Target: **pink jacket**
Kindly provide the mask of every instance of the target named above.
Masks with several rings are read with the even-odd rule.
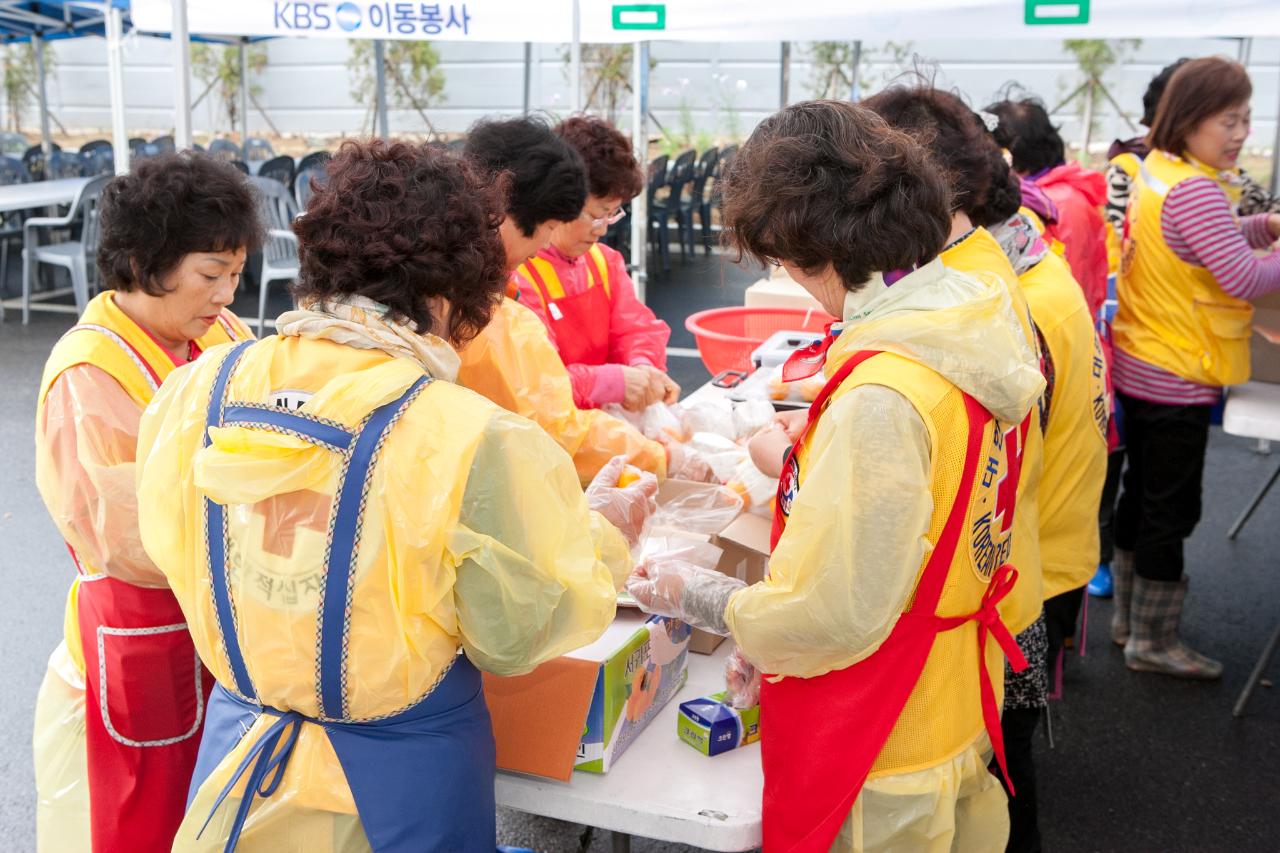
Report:
[[[596,319],[609,329],[609,357],[603,364],[565,363],[571,377],[575,403],[581,408],[596,408],[609,403],[621,403],[624,398],[623,366],[648,365],[666,371],[666,347],[670,337],[670,327],[637,298],[622,254],[601,243],[601,249],[606,259],[609,285],[609,314]],[[537,254],[554,267],[567,296],[583,293],[589,285],[587,265],[590,261],[586,255],[571,260],[551,245]],[[519,301],[534,311],[547,327],[549,336],[558,349],[557,334],[534,283],[517,270],[513,277],[519,288]],[[561,323],[559,334],[564,335],[564,327]]]
[[[1057,208],[1058,221],[1046,225],[1046,234],[1062,243],[1065,248],[1065,256],[1074,276],[1081,286],[1092,315],[1096,317],[1105,299],[1108,273],[1106,225],[1101,211],[1106,199],[1106,181],[1102,174],[1082,167],[1073,161],[1033,178],[1033,182],[1047,195]]]

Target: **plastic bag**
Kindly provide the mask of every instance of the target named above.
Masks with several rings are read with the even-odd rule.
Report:
[[[703,488],[688,491],[671,500],[659,505],[652,518],[652,530],[662,528],[696,534],[713,535],[719,532],[743,511],[743,500],[738,494],[726,487],[708,485]]]

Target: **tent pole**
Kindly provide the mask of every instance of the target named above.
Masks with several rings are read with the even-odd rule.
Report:
[[[376,90],[375,98],[378,135],[384,139],[389,139],[389,128],[386,89],[385,56],[385,43],[381,40],[375,40]]]
[[[582,112],[581,32],[581,11],[580,0],[574,0],[573,5],[572,27],[573,29],[570,59],[571,67],[571,79],[572,91],[570,100],[573,114]]]
[[[188,35],[187,5],[185,0],[172,0],[172,27],[171,36],[174,54],[175,94],[175,129],[174,136],[175,146],[178,151],[188,150],[192,146],[190,74],[191,70]]]
[[[1270,185],[1270,193],[1274,198],[1280,191],[1280,107],[1278,107],[1275,124],[1275,138],[1273,144]]]
[[[862,44],[861,40],[856,40],[852,42],[851,51],[852,68],[851,75],[851,87],[850,100],[856,102],[861,99],[860,82],[860,70],[862,51]]]
[[[239,48],[240,74],[240,101],[242,146],[246,148],[247,157],[247,144],[249,137],[249,74],[248,51],[248,38],[241,37]]]
[[[632,139],[634,156],[645,172],[646,178],[645,186],[631,202],[631,255],[632,277],[637,296],[641,302],[645,301],[647,282],[647,186],[648,142],[647,123],[649,92],[649,41],[640,41],[633,47],[632,90]]]
[[[785,41],[781,43],[780,66],[780,77],[779,104],[780,108],[784,108],[788,105],[789,95],[790,61],[790,42]]]
[[[532,43],[525,41],[524,47],[523,82],[523,99],[522,113],[527,116],[530,112],[531,100],[532,62]]]
[[[41,129],[41,147],[46,163],[51,156],[52,146],[49,111],[47,94],[45,58],[45,42],[41,32],[37,31],[33,36],[33,41],[35,46],[38,86],[38,92]]]
[[[115,173],[120,176],[128,173],[130,152],[128,143],[125,119],[122,57],[123,11],[107,0],[105,4],[107,52],[112,128],[112,136]]]

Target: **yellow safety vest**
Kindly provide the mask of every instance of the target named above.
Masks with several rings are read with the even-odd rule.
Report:
[[[1026,629],[1039,617],[1042,607],[1042,575],[1039,530],[1038,494],[1044,461],[1043,437],[1039,424],[1039,411],[1032,410],[1031,425],[1026,435],[1017,499],[1014,529],[1012,563],[1019,571],[1019,580],[1013,591],[1000,603],[1000,612],[1009,629],[1016,634]],[[965,272],[996,275],[1004,280],[1026,340],[1038,356],[1040,350],[1038,337],[1032,325],[1027,300],[1009,261],[998,243],[985,228],[977,228],[964,239],[942,253],[940,257],[945,266]]]
[[[1106,471],[1108,417],[1111,403],[1107,392],[1105,359],[1082,292],[1065,260],[1052,252],[1019,277],[1034,320],[1043,337],[1053,369],[1046,378],[1050,403],[1044,433],[1042,478],[1038,497],[1040,550],[1045,600],[1085,585],[1096,571],[1099,553],[1099,535],[1096,518]]]
[[[549,302],[566,297],[565,289],[554,264],[540,255],[535,255],[518,268],[519,274],[534,285],[543,304],[544,310],[548,309]],[[588,261],[586,266],[588,279],[588,289],[598,285],[604,288],[606,296],[611,297],[611,287],[608,272],[608,264],[603,252],[598,244],[593,244],[586,254]]]
[[[958,628],[938,634],[918,682],[871,771],[870,777],[907,773],[943,763],[971,745],[985,730],[978,690],[977,622],[968,622]],[[902,394],[916,410],[927,428],[932,456],[932,514],[927,540],[937,543],[956,497],[967,451],[968,426],[963,395],[956,387],[931,369],[891,353],[883,353],[859,366],[831,397],[831,404],[860,385],[884,385]],[[1010,549],[1019,531],[1001,523],[1000,510],[1014,492],[1000,489],[1001,475],[1008,465],[1006,432],[1014,427],[993,421],[986,429],[982,458],[990,458],[990,467],[974,480],[964,534],[957,548],[936,612],[943,617],[971,614],[978,608],[994,570],[1009,559]],[[986,663],[1000,703],[1003,692],[1003,655],[996,643],[987,643]],[[800,478],[806,469],[806,456],[816,430],[811,430],[794,454]],[[927,553],[917,572],[917,584],[928,558]]]
[[[1131,193],[1117,290],[1119,305],[1113,325],[1115,346],[1127,354],[1192,382],[1213,386],[1235,385],[1249,379],[1252,305],[1225,293],[1209,270],[1181,260],[1166,244],[1161,225],[1163,204],[1169,193],[1183,181],[1207,176],[1221,186],[1234,208],[1241,191],[1224,175],[1198,163],[1155,150],[1143,161]]]
[[[172,358],[144,331],[115,304],[112,289],[101,293],[89,302],[79,320],[55,345],[44,367],[37,403],[37,423],[43,423],[43,407],[50,388],[64,371],[80,364],[91,364],[109,374],[142,409],[146,407],[163,381],[175,368]],[[196,343],[202,352],[215,345],[254,337],[246,325],[229,310],[223,310],[215,324]],[[79,628],[77,598],[80,579],[78,574],[69,592],[64,618],[64,634],[69,652],[78,669],[83,672],[84,666]],[[82,555],[77,555],[85,574],[92,575],[101,571],[86,561]]]

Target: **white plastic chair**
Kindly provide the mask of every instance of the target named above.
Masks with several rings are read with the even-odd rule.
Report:
[[[101,228],[98,213],[98,208],[103,188],[114,176],[104,175],[92,179],[82,187],[65,216],[28,218],[23,225],[23,268],[22,321],[25,326],[29,320],[32,286],[38,266],[44,264],[66,269],[70,276],[78,313],[83,313],[89,299],[90,287],[96,277],[95,257]],[[82,223],[80,239],[40,244],[40,231],[71,227],[78,219]]]
[[[270,285],[278,281],[295,281],[299,274],[299,263],[296,236],[291,229],[291,225],[298,212],[297,204],[287,187],[275,179],[254,177],[253,182],[258,192],[259,212],[268,229],[267,238],[263,245],[260,283],[259,314],[257,324],[257,335],[262,337],[265,327],[267,298]]]

